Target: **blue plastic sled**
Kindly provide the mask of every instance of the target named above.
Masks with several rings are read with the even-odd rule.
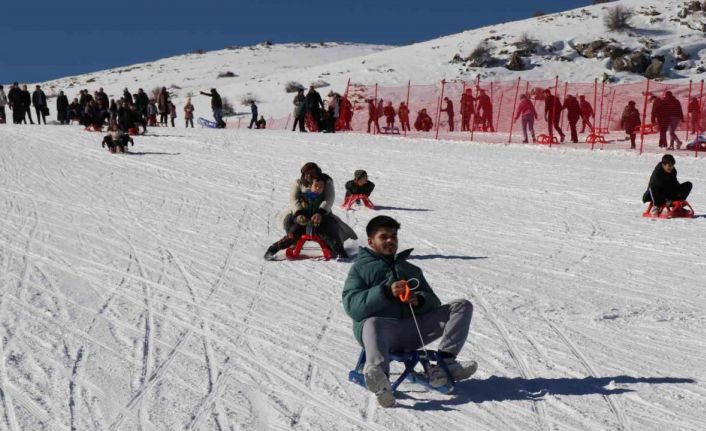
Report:
[[[391,386],[393,393],[405,379],[413,383],[418,383],[430,389],[438,391],[445,394],[452,394],[455,390],[455,382],[448,369],[444,360],[439,356],[437,351],[427,350],[427,352],[421,351],[416,351],[408,353],[390,353],[390,360],[404,363],[405,368],[403,372]],[[430,361],[434,361],[441,365],[449,380],[449,384],[436,388],[432,387],[429,382],[428,373],[430,366]],[[366,359],[365,350],[362,350],[355,369],[349,372],[349,380],[362,386],[366,387],[363,371]],[[421,364],[423,368],[423,372],[415,371],[416,364]]]
[[[217,128],[217,123],[213,121],[207,120],[201,117],[199,117],[197,121],[197,123],[203,127],[212,128]]]

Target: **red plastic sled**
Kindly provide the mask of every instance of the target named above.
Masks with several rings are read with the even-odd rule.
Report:
[[[663,219],[680,218],[694,218],[694,210],[686,200],[681,201],[672,201],[672,207],[670,208],[665,205],[661,205],[657,214],[651,214],[651,211],[654,206],[651,201],[647,209],[643,214],[643,217],[650,218],[659,218]]]
[[[129,128],[128,131],[128,135],[132,136],[136,136],[139,135],[139,132],[138,128]]]
[[[342,208],[347,210],[351,209],[354,204],[359,201],[369,209],[373,209],[375,208],[373,204],[370,200],[369,197],[363,194],[355,194],[349,196],[342,205]]]
[[[602,144],[606,144],[606,140],[605,140],[604,136],[603,136],[599,134],[594,134],[592,133],[588,135],[586,139],[586,143],[593,144],[598,143]]]
[[[552,136],[544,134],[540,134],[537,140],[537,143],[542,144],[558,144],[560,143],[556,136]]]
[[[322,251],[324,260],[330,260],[332,257],[332,251],[321,238],[317,235],[312,235],[306,234],[301,236],[294,247],[286,249],[286,256],[288,260],[293,260],[303,258],[300,255],[301,251],[307,241],[316,242],[320,246]]]

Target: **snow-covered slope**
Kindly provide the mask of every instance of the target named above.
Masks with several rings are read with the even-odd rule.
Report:
[[[646,58],[664,59],[663,71],[667,79],[703,79],[706,75],[706,44],[704,38],[706,27],[706,11],[691,11],[684,15],[686,4],[683,0],[622,0],[524,20],[480,28],[421,43],[398,47],[333,44],[256,46],[169,58],[160,61],[56,80],[45,84],[54,92],[64,88],[72,98],[80,88],[96,89],[102,85],[112,97],[119,98],[127,85],[134,93],[139,86],[148,91],[158,86],[167,86],[174,96],[180,112],[187,94],[215,87],[232,102],[238,111],[248,111],[238,101],[249,92],[260,100],[261,112],[267,117],[281,117],[290,114],[292,95],[284,91],[284,84],[293,80],[305,85],[322,80],[330,86],[320,89],[324,96],[330,90],[342,92],[349,78],[354,82],[388,85],[402,85],[410,81],[419,84],[437,83],[442,79],[474,80],[478,74],[484,79],[516,79],[518,75],[527,80],[552,78],[557,75],[567,82],[591,82],[607,73],[613,80],[624,82],[645,79],[639,74],[612,71],[613,61],[600,51],[595,58],[584,58],[575,47],[602,39],[627,52],[646,50]],[[528,69],[514,73],[503,66],[517,48],[514,44],[525,35],[538,43],[536,51],[523,59]],[[608,32],[603,22],[604,15],[618,4],[634,12],[631,22],[632,28],[624,32]],[[454,57],[466,58],[485,40],[496,63],[488,67],[470,67],[468,62],[453,62]],[[198,96],[194,99],[198,115],[209,116],[208,99]],[[232,78],[216,78],[219,73],[229,71],[239,76]],[[676,47],[681,47],[688,59],[677,60]]]
[[[643,220],[639,199],[658,156],[615,151],[595,152],[522,146],[488,145],[343,134],[334,135],[244,131],[153,129],[150,136],[139,137],[131,155],[111,155],[99,146],[100,135],[68,127],[1,126],[0,135],[0,430],[420,430],[703,430],[706,426],[706,344],[704,220]],[[362,236],[368,219],[384,213],[401,220],[401,248],[414,247],[413,262],[421,267],[443,301],[466,297],[476,305],[471,334],[461,356],[478,360],[481,369],[473,379],[459,384],[457,396],[444,396],[405,382],[400,388],[398,409],[381,410],[371,395],[346,379],[360,352],[341,304],[341,290],[350,262],[265,262],[261,257],[268,244],[281,237],[280,215],[301,162],[315,160],[335,179],[340,204],[343,183],[355,169],[365,168],[377,186],[372,198],[380,210],[335,211]],[[696,182],[691,201],[701,215],[706,207],[705,160],[678,156],[679,178]]]

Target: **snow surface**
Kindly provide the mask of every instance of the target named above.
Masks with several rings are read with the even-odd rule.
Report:
[[[0,430],[270,430],[274,429],[365,430],[701,430],[706,428],[706,342],[704,220],[643,220],[640,197],[659,155],[511,145],[493,145],[345,134],[327,135],[261,131],[150,129],[152,136],[138,137],[132,155],[109,155],[99,144],[101,136],[72,127],[0,126],[0,321]],[[406,382],[400,388],[397,409],[381,409],[369,393],[346,379],[360,352],[341,304],[341,288],[351,262],[264,262],[263,250],[282,235],[280,219],[290,185],[304,161],[317,161],[335,180],[340,204],[343,185],[355,169],[365,168],[377,186],[372,198],[380,210],[335,211],[363,237],[365,223],[376,214],[388,214],[401,221],[401,248],[415,247],[413,257],[443,301],[467,297],[475,306],[471,335],[461,357],[477,359],[481,367],[473,379],[459,383],[455,397],[433,393]],[[700,215],[706,204],[706,161],[677,155],[680,179],[696,183],[690,200]],[[351,254],[364,241],[346,243]]]

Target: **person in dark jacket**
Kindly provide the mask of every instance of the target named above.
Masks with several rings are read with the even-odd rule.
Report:
[[[390,133],[391,133],[394,127],[396,113],[393,106],[392,107],[392,102],[388,102],[386,106],[383,109],[383,114],[386,118],[386,127]]]
[[[409,109],[405,102],[400,102],[397,113],[400,120],[401,127],[403,132],[406,131],[411,131],[409,119],[410,110]]]
[[[569,94],[565,97],[563,109],[566,109],[567,113],[567,118],[569,123],[571,135],[571,141],[574,143],[578,143],[577,123],[581,117],[581,112],[579,103],[575,96]]]
[[[446,103],[446,107],[443,109],[441,109],[441,112],[445,112],[447,114],[448,118],[448,122],[449,132],[453,132],[454,130],[454,111],[453,102],[447,97],[445,97],[444,100]]]
[[[62,125],[69,124],[69,115],[68,117],[69,102],[67,97],[62,90],[57,97],[56,105],[57,113],[57,119]]]
[[[210,93],[202,92],[200,94],[211,97],[211,106],[215,121],[217,125],[216,128],[225,128],[225,123],[222,119],[222,112],[223,106],[222,99],[215,88],[212,88]]]
[[[594,116],[594,112],[592,107],[590,103],[586,100],[584,95],[579,95],[579,104],[581,113],[582,127],[580,133],[584,133],[587,125],[592,133],[594,129],[590,119]]]
[[[118,108],[118,106],[115,100],[116,99],[111,99],[108,111],[109,113],[110,118],[109,123],[113,123],[117,122]]]
[[[681,148],[682,142],[676,135],[676,131],[680,124],[684,119],[683,109],[679,100],[674,97],[671,91],[666,91],[664,100],[666,112],[668,118],[670,141],[669,149],[674,149],[675,141],[677,144],[677,149]]]
[[[292,131],[294,131],[299,125],[299,132],[306,132],[305,125],[305,117],[307,110],[307,103],[305,95],[303,89],[299,89],[293,100],[294,109],[293,113],[294,121]]]
[[[471,117],[474,112],[474,98],[472,95],[472,89],[467,87],[461,97],[460,104],[460,113],[462,118],[461,131],[470,131],[470,124]]]
[[[374,127],[374,133],[380,133],[380,128],[378,119],[382,113],[378,114],[378,106],[374,99],[367,99],[368,107],[368,111],[369,117],[368,122],[367,133],[371,133],[371,123]]]
[[[657,124],[659,131],[659,148],[667,148],[667,132],[669,128],[669,124],[670,120],[665,101],[661,98],[655,95],[651,97],[652,106],[651,117],[651,124]]]
[[[68,113],[68,124],[71,124],[72,121],[78,121],[82,125],[82,114],[79,102],[77,98],[74,98],[72,102],[69,104]]]
[[[251,120],[248,129],[252,129],[253,125],[257,124],[258,118],[258,108],[254,100],[252,100],[251,102],[250,100],[251,114]]]
[[[656,165],[650,178],[647,191],[643,195],[642,199],[643,203],[653,202],[653,215],[659,214],[659,209],[663,204],[670,208],[673,201],[680,200],[686,200],[692,189],[692,182],[679,183],[677,176],[677,171],[675,167],[675,158],[670,154],[665,154],[662,158],[661,162]]]
[[[636,149],[636,138],[637,130],[641,123],[640,114],[636,107],[636,103],[633,101],[629,101],[622,114],[620,123],[625,131],[629,136],[631,144],[631,149]]]
[[[137,93],[134,98],[134,104],[142,117],[147,118],[147,107],[149,104],[149,98],[142,88],[139,88]]]
[[[128,102],[130,105],[134,104],[134,101],[132,96],[128,88],[125,88],[123,94],[123,100]]]
[[[307,107],[317,125],[317,130],[322,130],[321,117],[321,112],[324,108],[324,104],[322,98],[313,85],[311,85],[308,92],[306,96]]]
[[[166,127],[168,122],[168,117],[170,112],[170,108],[169,104],[170,102],[170,98],[168,93],[166,87],[162,87],[157,99],[157,103],[158,111],[160,115],[160,125]]]
[[[459,299],[443,305],[426,280],[420,268],[407,261],[412,249],[398,253],[398,231],[401,224],[387,216],[377,216],[370,220],[366,228],[368,248],[360,248],[355,263],[350,269],[343,288],[342,299],[344,309],[353,321],[353,330],[356,340],[365,349],[366,361],[363,371],[367,388],[375,394],[380,405],[384,407],[393,407],[395,400],[389,380],[389,356],[391,352],[410,352],[441,338],[438,350],[454,380],[462,380],[470,377],[478,369],[475,361],[459,362],[456,358],[467,340],[474,306],[467,300]],[[448,377],[438,363],[428,370],[430,384],[435,388],[448,384]],[[409,282],[409,287],[416,287],[404,303],[399,297],[405,290]]]
[[[26,117],[29,117],[30,124],[34,124],[31,113],[32,97],[30,93],[27,88],[27,85],[23,85],[21,92],[21,100],[23,108],[23,113],[24,111]],[[24,124],[26,124],[26,119],[27,118],[23,117]]]
[[[433,127],[433,122],[431,118],[428,114],[425,107],[418,112],[418,115],[414,123],[415,129],[419,131],[429,132]]]
[[[701,131],[700,120],[701,114],[701,110],[699,98],[695,97],[692,97],[688,105],[688,112],[690,119],[689,125],[691,129],[691,134],[699,134]]]
[[[354,195],[361,194],[369,197],[373,190],[374,190],[375,184],[368,180],[368,176],[366,170],[356,170],[354,173],[354,179],[346,182],[345,187],[346,191],[345,198],[347,199],[349,196]]]
[[[494,132],[493,121],[493,107],[492,102],[490,98],[482,88],[478,90],[479,95],[477,101],[478,101],[477,112],[480,116],[482,130],[485,131]]]
[[[8,101],[8,105],[13,112],[13,124],[19,124],[22,122],[25,115],[23,110],[22,95],[21,90],[17,82],[14,82],[7,95]]]
[[[100,110],[103,110],[108,111],[109,109],[109,98],[105,92],[104,91],[102,87],[95,93],[95,99]]]
[[[549,135],[553,137],[553,131],[555,128],[560,137],[561,142],[565,142],[565,136],[561,128],[560,124],[562,105],[558,98],[551,94],[551,90],[545,88],[544,92],[545,100],[545,112],[544,117],[548,124]]]
[[[0,124],[6,123],[6,114],[5,107],[8,103],[7,97],[4,91],[4,89],[3,85],[0,85]]]

